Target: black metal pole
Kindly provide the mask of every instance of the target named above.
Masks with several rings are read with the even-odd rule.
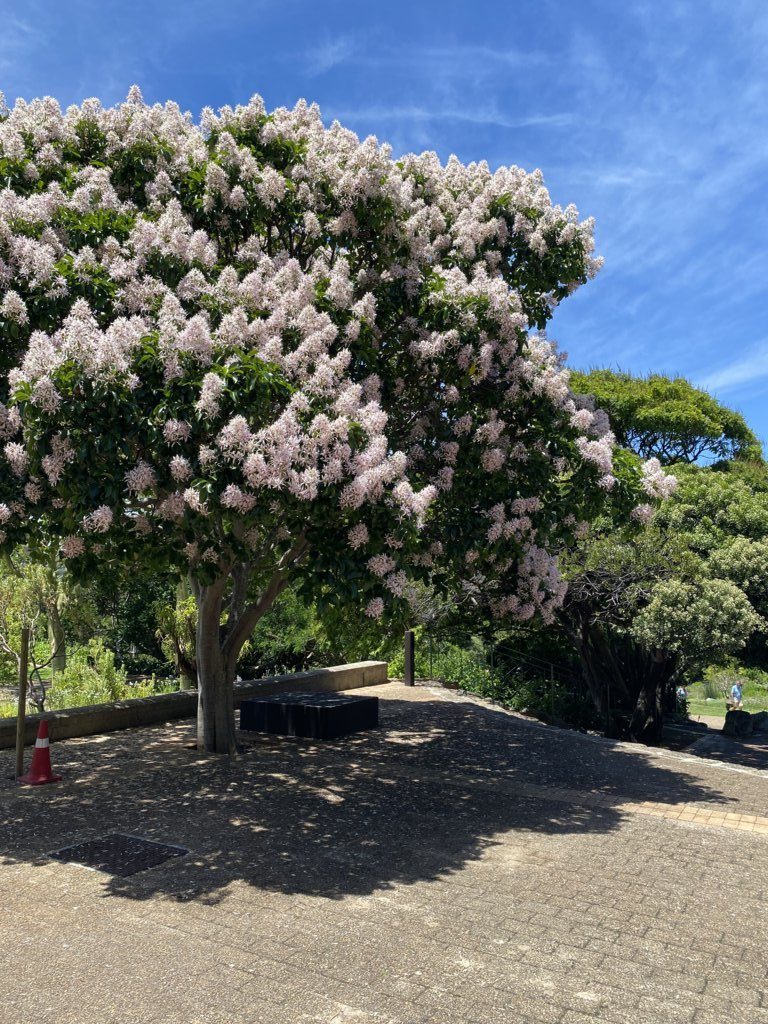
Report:
[[[407,686],[415,686],[415,636],[412,630],[405,631],[404,668],[404,684]]]

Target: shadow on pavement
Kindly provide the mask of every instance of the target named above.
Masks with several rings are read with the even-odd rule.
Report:
[[[532,727],[503,713],[466,703],[426,699],[416,700],[381,699],[381,728],[328,743],[267,737],[249,740],[245,753],[235,758],[202,757],[186,746],[192,726],[179,724],[66,742],[53,748],[55,766],[65,774],[64,784],[31,790],[6,789],[0,796],[0,851],[4,863],[51,863],[44,854],[75,842],[119,831],[189,848],[189,855],[125,879],[105,875],[104,893],[137,900],[160,896],[181,900],[219,901],[230,883],[240,880],[263,890],[335,899],[446,876],[458,871],[501,842],[524,849],[532,834],[610,833],[623,821],[622,801],[725,803],[727,799],[668,762],[563,730]],[[585,791],[606,797],[607,806],[593,807],[517,793],[520,784]]]
[[[688,752],[700,757],[713,759],[755,769],[764,770],[768,769],[768,734],[760,733],[744,738],[733,738],[725,735],[720,731],[711,730],[688,748]]]

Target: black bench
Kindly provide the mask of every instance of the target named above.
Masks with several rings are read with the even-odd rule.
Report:
[[[296,692],[269,696],[244,699],[240,705],[240,728],[244,731],[275,734],[318,739],[334,739],[354,732],[378,727],[378,698],[366,696],[347,696],[336,693],[308,693]]]

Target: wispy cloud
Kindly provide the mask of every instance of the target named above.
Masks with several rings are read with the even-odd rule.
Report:
[[[28,22],[18,18],[11,17],[3,22],[3,28],[0,34],[0,70],[6,75],[13,71],[22,64],[30,52],[45,39],[40,29]]]
[[[343,122],[354,123],[364,122],[369,124],[410,121],[420,122],[431,121],[455,121],[481,125],[490,125],[511,129],[547,126],[555,128],[568,126],[572,120],[572,114],[565,112],[550,114],[533,114],[516,118],[505,114],[493,107],[451,107],[408,105],[406,106],[375,106],[327,111],[331,116]]]
[[[393,72],[409,72],[419,77],[431,78],[436,74],[442,78],[460,80],[470,77],[498,75],[500,71],[511,71],[550,68],[554,61],[553,55],[537,49],[497,48],[490,46],[462,44],[434,46],[430,45],[403,45],[393,46],[382,43],[370,32],[364,39],[356,41],[349,35],[340,36],[311,47],[306,53],[307,69],[310,74],[319,74],[343,64],[370,69],[384,69]]]
[[[431,76],[436,70],[447,77],[462,78],[475,75],[480,71],[486,74],[498,74],[501,69],[518,70],[550,67],[554,59],[552,54],[533,49],[497,48],[481,45],[456,44],[437,46],[424,46],[372,47],[366,50],[360,49],[350,56],[350,61],[370,68],[408,69]]]
[[[321,75],[349,60],[355,52],[354,40],[348,36],[343,36],[319,44],[306,51],[305,56],[307,73],[313,76]]]
[[[768,343],[764,343],[751,349],[748,355],[740,357],[725,365],[711,372],[699,380],[700,385],[708,390],[724,393],[741,391],[751,386],[762,388],[768,375]]]
[[[427,46],[414,53],[406,54],[406,59],[416,59],[422,62],[435,60],[448,62],[460,69],[473,63],[496,64],[518,69],[525,68],[538,68],[550,66],[555,62],[554,54],[535,49],[495,48],[488,46],[458,44],[453,46],[431,47]]]

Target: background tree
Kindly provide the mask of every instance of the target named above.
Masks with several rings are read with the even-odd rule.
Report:
[[[614,731],[653,743],[660,739],[662,704],[672,678],[692,682],[708,664],[721,662],[738,654],[756,666],[768,666],[765,633],[768,610],[768,469],[762,461],[733,459],[711,467],[681,463],[673,471],[678,486],[653,514],[647,529],[629,535],[623,522],[604,518],[568,556],[569,591],[560,624],[579,652],[583,674],[598,710]]]
[[[433,153],[393,161],[388,148],[323,121],[306,103],[268,113],[258,97],[242,108],[204,112],[200,126],[171,103],[147,107],[134,89],[126,103],[107,110],[92,100],[63,114],[52,99],[19,104],[0,119],[0,156],[6,189],[0,194],[0,309],[27,345],[22,363],[10,376],[11,401],[0,412],[6,470],[0,477],[0,524],[8,547],[41,536],[57,538],[68,570],[86,577],[102,565],[188,573],[197,606],[196,643],[200,746],[225,753],[234,750],[233,680],[241,650],[261,618],[293,581],[301,593],[382,615],[386,601],[404,600],[415,577],[454,591],[467,578],[496,616],[551,619],[565,594],[556,555],[609,500],[626,508],[666,488],[658,463],[644,467],[625,459],[616,469],[606,420],[574,400],[557,352],[540,334],[556,304],[593,274],[591,224],[552,204],[537,172],[438,161]]]
[[[190,689],[197,685],[196,642],[196,630],[197,612],[196,603],[186,580],[182,578],[177,585],[174,604],[162,599],[157,601],[153,607],[154,615],[157,627],[156,636],[168,661],[175,666],[178,676],[181,689]]]
[[[321,622],[314,604],[303,599],[295,586],[289,586],[259,621],[242,654],[240,672],[244,677],[257,678],[266,675],[307,670],[313,667],[347,661],[359,660],[353,647],[348,644],[333,644],[328,635],[329,614]],[[348,627],[346,638],[360,640],[361,624],[359,615],[350,615],[348,605],[342,615]],[[367,632],[377,629],[381,632],[381,620],[365,619],[371,628]],[[374,648],[368,648],[364,658],[375,657]]]
[[[50,667],[58,650],[48,645],[46,634],[46,609],[45,598],[50,595],[51,580],[48,566],[31,562],[22,550],[14,560],[7,556],[0,570],[0,664],[6,676],[14,685],[18,682],[21,663],[21,636],[23,628],[29,628],[29,649],[28,694],[39,710],[43,712],[47,695],[41,672]]]
[[[740,414],[723,405],[705,391],[695,387],[686,379],[654,374],[643,377],[605,369],[596,369],[588,372],[573,372],[570,383],[574,391],[592,396],[598,406],[607,412],[618,443],[633,450],[644,459],[657,458],[664,465],[736,459],[761,459],[761,445]]]
[[[683,678],[710,663],[741,651],[754,631],[764,624],[744,592],[731,581],[712,577],[705,561],[690,548],[686,537],[655,523],[638,534],[630,537],[624,527],[591,533],[570,555],[568,568],[569,590],[559,622],[578,652],[584,678],[596,708],[609,733],[652,744],[660,742],[665,701],[673,677]]]

